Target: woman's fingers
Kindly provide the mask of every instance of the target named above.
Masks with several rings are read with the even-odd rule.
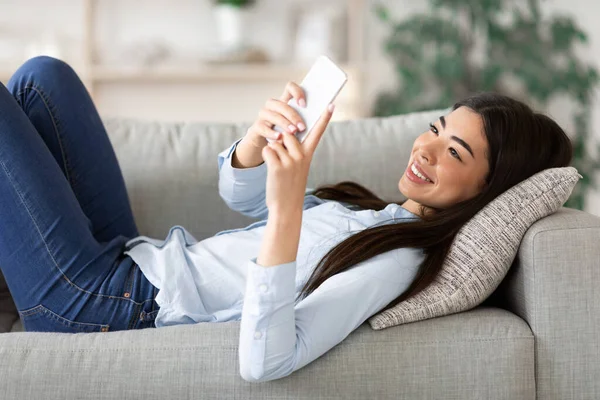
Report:
[[[256,128],[257,130],[263,137],[268,138],[275,140],[280,139],[282,134],[272,129],[271,124],[264,121],[259,121],[257,124]]]
[[[297,104],[301,107],[306,107],[306,100],[305,96],[304,91],[299,85],[294,82],[288,82],[280,99],[283,102],[287,104],[293,97]]]
[[[295,133],[298,129],[296,125],[279,113],[263,107],[259,113],[259,118],[267,122],[279,126],[283,130],[287,131],[291,133]]]
[[[247,133],[254,141],[254,138],[267,139],[277,140],[281,138],[281,133],[276,131],[271,128],[271,124],[268,123],[259,119],[258,119],[248,129]],[[262,142],[255,141],[257,147],[263,146]]]
[[[279,162],[278,156],[277,153],[271,146],[268,145],[263,147],[261,154],[263,159],[267,165],[268,166],[272,165],[275,162]]]
[[[283,94],[279,100],[275,99],[268,100],[263,108],[259,111],[258,118],[249,130],[254,137],[261,136],[265,138],[276,140],[280,138],[279,133],[272,128],[277,125],[282,131],[293,133],[305,131],[306,127],[305,124],[298,112],[287,103],[290,99],[294,98],[301,104],[305,105],[304,91],[301,87],[293,82],[288,82]]]
[[[283,146],[285,146],[290,157],[296,160],[302,160],[304,156],[303,149],[302,151],[301,144],[297,137],[293,134],[283,134],[282,138]]]
[[[308,154],[312,156],[327,126],[331,119],[335,106],[332,102],[328,107],[323,113],[311,131],[302,144],[304,145]]]
[[[286,163],[289,161],[295,160],[299,161],[306,157],[310,160],[319,142],[331,119],[335,106],[332,102],[323,113],[302,144],[295,135],[291,133],[284,133],[280,141],[273,142],[269,143],[269,146],[276,150],[282,163]]]
[[[282,164],[289,165],[287,164],[291,161],[290,156],[287,152],[287,151],[284,147],[282,142],[278,141],[273,141],[275,142],[270,142],[267,147],[269,147],[275,151],[279,160]],[[285,136],[293,136],[290,134],[283,134],[285,138]]]
[[[286,103],[282,102],[278,100],[273,99],[266,102],[266,108],[270,110],[278,113],[284,116],[290,123],[296,127],[298,131],[303,131],[306,127],[301,117],[297,111]]]

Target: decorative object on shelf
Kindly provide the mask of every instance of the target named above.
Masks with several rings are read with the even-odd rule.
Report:
[[[166,42],[159,38],[154,39],[149,39],[133,42],[124,47],[119,58],[121,64],[132,66],[153,67],[165,63],[171,56],[171,50]]]
[[[293,54],[294,60],[301,63],[312,64],[318,56],[325,55],[337,62],[345,62],[347,55],[345,51],[347,47],[346,8],[337,4],[326,4],[322,2],[307,2],[297,3],[293,13],[295,17],[294,23]]]
[[[600,165],[598,158],[592,156],[586,147],[590,140],[589,124],[592,96],[599,81],[597,69],[582,62],[576,55],[576,47],[587,42],[587,37],[570,16],[555,16],[550,19],[541,17],[539,0],[529,0],[517,7],[512,0],[477,1],[429,0],[430,10],[423,14],[415,14],[402,21],[392,21],[389,10],[380,3],[376,4],[374,10],[382,22],[389,25],[392,33],[385,43],[386,52],[392,58],[400,83],[396,91],[380,94],[376,100],[374,112],[375,116],[388,116],[416,111],[448,108],[456,101],[478,91],[492,91],[507,94],[530,103],[537,109],[545,109],[554,96],[566,97],[575,103],[573,114],[574,132],[570,135],[574,148],[573,165],[583,177],[564,206],[584,210],[586,193],[589,187],[597,188],[594,176]],[[600,145],[594,141],[600,151]]]
[[[213,12],[217,26],[219,43],[223,51],[231,53],[243,50],[246,45],[245,41],[248,16],[247,9],[256,2],[253,0],[214,0]]]
[[[222,53],[215,57],[205,59],[204,62],[211,64],[234,64],[238,63],[255,64],[263,64],[270,61],[268,54],[264,50],[257,48],[251,48],[249,47],[238,51]]]

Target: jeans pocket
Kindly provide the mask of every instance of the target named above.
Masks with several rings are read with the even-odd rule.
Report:
[[[101,324],[76,322],[63,317],[57,314],[40,304],[38,306],[19,312],[25,332],[51,332],[74,333],[97,332],[105,332],[109,330],[109,324]]]

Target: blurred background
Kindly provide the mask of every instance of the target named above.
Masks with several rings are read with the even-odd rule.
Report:
[[[574,165],[584,177],[566,205],[600,215],[600,196],[597,186],[600,163],[600,102],[598,98],[598,66],[600,62],[600,26],[595,18],[600,14],[600,2],[591,0],[181,0],[0,0],[0,81],[5,83],[24,60],[43,53],[69,62],[83,80],[102,115],[169,121],[235,122],[252,121],[268,97],[279,97],[287,81],[300,81],[319,54],[326,54],[346,71],[350,79],[337,101],[336,120],[400,114],[422,110],[448,108],[457,100],[475,91],[492,90],[512,95],[555,118],[568,133],[575,144]]]

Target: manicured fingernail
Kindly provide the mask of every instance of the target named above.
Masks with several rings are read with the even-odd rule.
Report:
[[[288,127],[288,130],[293,133],[294,131],[295,133],[296,128],[297,127],[292,124],[291,123]]]
[[[281,133],[278,133],[274,135],[274,139],[278,140],[281,136]]]
[[[298,103],[300,107],[305,108],[306,106],[306,101],[302,98],[300,99],[299,99]]]
[[[333,113],[333,112],[335,108],[335,106],[332,102],[328,107],[329,112],[332,113]]]
[[[305,125],[301,122],[297,124],[297,126],[299,130],[300,131],[304,131],[306,129]]]

